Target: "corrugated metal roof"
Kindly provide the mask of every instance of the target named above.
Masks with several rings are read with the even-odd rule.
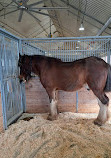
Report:
[[[106,22],[111,16],[111,0],[60,0],[42,0],[44,1],[35,7],[43,7],[44,5],[48,7],[59,7],[57,6],[65,7],[69,7],[69,10],[43,10],[39,11],[42,12],[50,15],[55,17],[51,18],[53,23],[52,22],[51,29],[53,37],[60,36],[89,36],[96,35],[98,32]],[[13,2],[11,4],[12,0],[0,0],[0,21],[0,26],[5,28],[9,31],[13,33],[22,37],[46,37],[50,32],[50,18],[47,16],[39,14],[33,12],[32,14],[42,22],[38,22],[31,16],[25,12],[23,14],[22,21],[18,23],[18,18],[20,14],[20,11],[17,11],[10,14],[6,15],[7,13],[12,11],[15,10],[17,5]],[[103,35],[111,35],[111,23],[106,30],[101,34]],[[78,30],[82,21],[86,30],[82,32]],[[41,1],[39,0],[27,0],[27,5],[37,2]],[[4,9],[3,10],[3,6],[8,6]]]

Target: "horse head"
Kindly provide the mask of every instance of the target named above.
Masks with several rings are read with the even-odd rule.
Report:
[[[32,68],[31,64],[31,60],[29,56],[25,55],[21,56],[19,53],[19,58],[18,65],[20,68],[20,74],[19,75],[20,83],[23,82],[24,82],[28,81],[31,77],[31,66]]]

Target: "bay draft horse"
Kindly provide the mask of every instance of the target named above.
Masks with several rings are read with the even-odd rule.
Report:
[[[39,55],[35,55],[31,56],[25,55],[21,56],[20,54],[19,59],[18,65],[20,68],[20,73],[19,77],[20,81],[28,81],[32,76],[31,77],[31,72],[39,76],[41,82],[43,86],[48,94],[50,102],[50,113],[48,117],[48,119],[52,120],[57,119],[57,90],[62,90],[70,92],[72,91],[76,91],[81,88],[82,88],[84,84],[87,84],[89,87],[93,92],[97,98],[98,99],[98,103],[100,108],[99,113],[97,118],[94,122],[94,124],[102,126],[109,118],[109,113],[108,109],[109,99],[106,95],[105,92],[107,92],[111,91],[111,69],[110,65],[100,58],[94,56],[81,59],[71,62],[63,62],[59,59]]]

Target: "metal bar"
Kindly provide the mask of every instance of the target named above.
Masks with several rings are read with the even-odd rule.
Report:
[[[18,9],[16,9],[14,10],[9,12],[1,15],[0,16],[1,17],[12,13],[18,11]]]
[[[48,14],[38,11],[31,9],[29,9],[29,11],[37,13],[43,15],[51,17],[56,17],[54,16],[53,16],[49,14]]]
[[[75,52],[73,51],[75,50],[74,47],[74,42],[73,40],[72,47],[73,53],[71,57],[73,57],[73,56]],[[73,59],[74,61],[74,58]]]
[[[22,22],[21,21],[23,14],[23,9],[20,9],[20,14],[19,15],[18,22]]]
[[[23,112],[26,112],[26,96],[22,94],[25,94],[25,86],[22,82],[19,86],[20,86],[20,90],[21,94],[20,93],[21,97],[21,107],[23,110]],[[18,48],[18,57],[20,53],[22,55],[23,51],[22,53],[22,46],[21,39],[19,39]]]
[[[37,7],[32,9],[43,10],[62,10],[60,11],[64,10],[68,10],[70,8],[66,7]]]
[[[110,55],[111,43],[109,42],[108,52],[107,59],[108,57],[107,61],[110,65]]]
[[[111,38],[111,36],[87,36],[83,37],[64,37],[60,38],[62,37],[51,38],[51,42],[53,40],[73,40],[76,39],[74,40],[83,39],[96,39],[94,40],[98,39]],[[49,38],[24,38],[20,39],[23,41],[24,39],[25,41],[32,40],[30,41],[35,40],[40,40],[38,41],[42,40],[40,41],[45,40],[49,40]]]
[[[8,126],[12,123],[16,121],[14,120],[16,120],[22,115],[23,111],[20,111],[19,113],[15,115],[10,119],[8,121],[7,127]]]
[[[57,12],[55,10],[53,11],[57,19],[58,23],[59,24],[57,24],[61,31],[62,36],[64,36],[63,30],[63,26],[61,26],[61,22],[59,18],[57,17],[59,16]],[[51,0],[50,1],[53,8],[54,6],[53,1]]]
[[[21,107],[23,108],[23,112],[26,112],[26,97],[25,93],[26,95],[25,90],[25,84],[23,83],[20,84],[21,98]]]
[[[64,50],[65,48],[64,55],[64,60],[66,63],[66,42],[64,42]]]
[[[31,13],[27,10],[25,8],[24,12],[25,11],[31,16],[35,19],[36,19],[36,21],[40,23],[41,21]]]
[[[41,1],[33,3],[27,6],[29,7],[29,8],[39,4],[44,3],[43,0],[41,0]]]
[[[4,82],[2,78],[1,81],[1,86],[2,84],[1,88],[2,102],[2,107],[3,117],[4,129],[7,129],[7,119],[6,110],[5,97],[4,90],[5,90],[4,86]],[[2,63],[1,66],[2,68]],[[3,52],[2,51],[2,53],[3,53]],[[2,77],[2,74],[1,75]]]
[[[69,53],[67,53],[69,49],[69,43],[70,41],[67,42],[66,53],[66,61],[69,62]]]
[[[0,11],[0,12],[4,9],[11,5],[13,2],[13,1],[8,4],[9,5],[4,6],[1,4],[3,7]],[[15,7],[15,6],[14,5],[14,7]]]
[[[20,6],[19,2],[16,2],[16,0],[11,0],[16,4],[18,5],[16,6]]]
[[[70,53],[69,60],[70,62],[71,60],[72,56],[71,58],[72,55],[72,51]],[[70,49],[72,50],[72,41],[70,43]]]
[[[98,36],[102,34],[107,27],[108,27],[111,22],[111,16],[104,25],[98,32],[96,36]]]
[[[39,40],[35,40],[23,41],[21,38],[22,42],[27,43],[31,42],[29,43],[36,43],[34,42],[41,43],[41,42],[44,43],[42,42],[47,43],[56,43],[58,41],[64,42],[63,41],[65,42],[72,41],[76,42],[78,40],[71,40],[73,39],[69,40],[71,39],[68,40],[63,37],[63,39],[61,40],[59,40],[55,38],[55,40],[52,40],[52,38],[48,38],[48,40],[41,40],[37,39]],[[81,40],[81,43],[83,43],[83,42],[88,40],[91,41],[93,39],[85,39]],[[98,39],[100,38],[94,40],[96,41],[101,40],[102,42],[105,38],[103,39]],[[109,38],[107,38],[105,39],[110,40],[111,39],[111,35]],[[80,40],[80,39],[79,38],[79,40]]]
[[[18,48],[19,46],[19,54],[23,55],[22,54],[22,46],[21,39],[19,39]]]
[[[94,51],[94,56],[96,56],[96,50],[95,45],[94,43],[94,47],[95,53]],[[95,41],[94,40],[94,42],[95,42]]]
[[[105,53],[107,57],[106,50],[106,41],[105,43]],[[107,62],[107,58],[105,58],[106,63]]]
[[[16,40],[19,40],[20,38],[12,34],[5,30],[1,28],[0,29],[0,35],[1,33],[4,37],[5,36],[9,38],[12,38]]]
[[[5,101],[4,92],[4,88],[5,87],[1,86],[1,92],[2,106],[3,120],[3,125],[4,129],[7,129],[7,121],[6,112]],[[2,56],[4,44],[4,37],[2,37],[1,49],[0,54],[0,59],[2,59]],[[1,81],[1,85],[3,85],[3,81],[2,72],[2,60],[0,60],[0,70],[1,74],[0,77]]]

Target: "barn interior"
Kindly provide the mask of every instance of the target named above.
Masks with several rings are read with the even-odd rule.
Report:
[[[110,136],[111,130],[111,118],[104,126],[100,127],[93,124],[99,112],[99,108],[97,99],[91,90],[87,90],[86,85],[80,90],[73,92],[58,91],[58,106],[59,116],[57,120],[53,121],[47,120],[47,116],[50,110],[50,102],[46,91],[42,85],[38,76],[34,76],[28,83],[24,84],[25,83],[20,84],[18,77],[20,70],[18,66],[19,54],[33,55],[37,54],[52,57],[58,58],[65,62],[69,62],[84,58],[91,56],[96,56],[101,58],[110,65],[111,63],[111,1],[109,0],[60,0],[0,0],[0,133],[0,149],[1,157],[6,158],[16,157],[23,158],[35,157],[40,158],[53,158],[57,157],[62,158],[69,158],[73,157],[82,158],[100,158],[111,157],[111,148],[110,150],[111,142]],[[109,100],[109,109],[111,112],[111,93],[107,93]]]
[[[23,0],[25,1],[19,0],[0,0],[0,27],[5,29],[15,35],[24,38],[34,38],[55,37],[73,37],[92,36],[101,35],[106,36],[111,35],[111,30],[110,32],[111,27],[110,20],[111,13],[110,11],[111,1],[109,0],[103,1],[99,0],[97,1],[81,0],[75,1],[77,0],[45,0],[41,1],[37,0]],[[84,31],[79,31],[80,26],[82,23],[84,27]]]

